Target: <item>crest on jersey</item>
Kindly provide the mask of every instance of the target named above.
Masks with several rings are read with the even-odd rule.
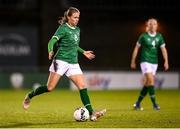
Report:
[[[149,41],[152,39],[148,38],[146,39]]]
[[[74,39],[77,43],[78,39],[78,35],[74,34]]]
[[[159,40],[159,38],[155,38],[156,42],[160,41]]]

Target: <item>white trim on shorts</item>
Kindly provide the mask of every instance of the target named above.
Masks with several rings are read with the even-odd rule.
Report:
[[[56,60],[58,59],[54,60],[53,59],[51,66],[49,67],[49,71],[52,72],[54,72],[62,76],[65,74],[67,77],[74,75],[76,75],[83,74],[81,69],[78,63],[76,64],[71,64],[67,62],[60,60]]]
[[[146,62],[142,62],[140,65],[142,74],[144,75],[146,73],[153,73],[151,74],[155,75],[158,67],[158,64],[154,64]]]

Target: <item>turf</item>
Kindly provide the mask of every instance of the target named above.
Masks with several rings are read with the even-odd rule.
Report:
[[[79,92],[64,90],[60,90],[56,89],[56,90],[50,93],[46,94],[33,98],[30,108],[27,110],[22,109],[22,101],[24,97],[28,90],[19,90],[21,91],[13,90],[0,90],[0,128],[29,128],[31,127],[48,128],[104,128],[102,127],[111,128],[133,127],[152,128],[156,127],[161,128],[169,127],[172,128],[180,128],[180,90],[157,90],[157,99],[161,107],[161,111],[156,111],[152,109],[152,106],[148,96],[144,100],[142,104],[144,108],[144,111],[136,111],[132,110],[132,105],[138,97],[139,91],[135,90],[129,91],[91,91],[89,92],[91,99],[93,105],[95,109],[99,110],[100,109],[107,108],[107,114],[95,122],[88,121],[86,122],[76,122],[73,118],[73,112],[77,107],[82,106],[79,96]]]

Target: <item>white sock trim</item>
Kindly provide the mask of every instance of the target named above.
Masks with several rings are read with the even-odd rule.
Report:
[[[92,104],[88,104],[86,105],[84,106],[86,107],[90,105]]]

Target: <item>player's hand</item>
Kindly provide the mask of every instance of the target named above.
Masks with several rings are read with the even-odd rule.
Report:
[[[50,53],[49,51],[49,56],[48,57],[50,61],[53,57],[54,53],[53,51],[52,51]]]
[[[90,60],[94,59],[95,57],[95,53],[94,55],[93,51],[84,51],[84,53],[82,54],[86,55],[84,56]]]
[[[165,71],[167,71],[169,69],[169,65],[167,61],[166,63],[165,61],[164,66]]]
[[[131,66],[130,64],[131,69],[136,69],[136,63],[135,62],[131,62]]]

